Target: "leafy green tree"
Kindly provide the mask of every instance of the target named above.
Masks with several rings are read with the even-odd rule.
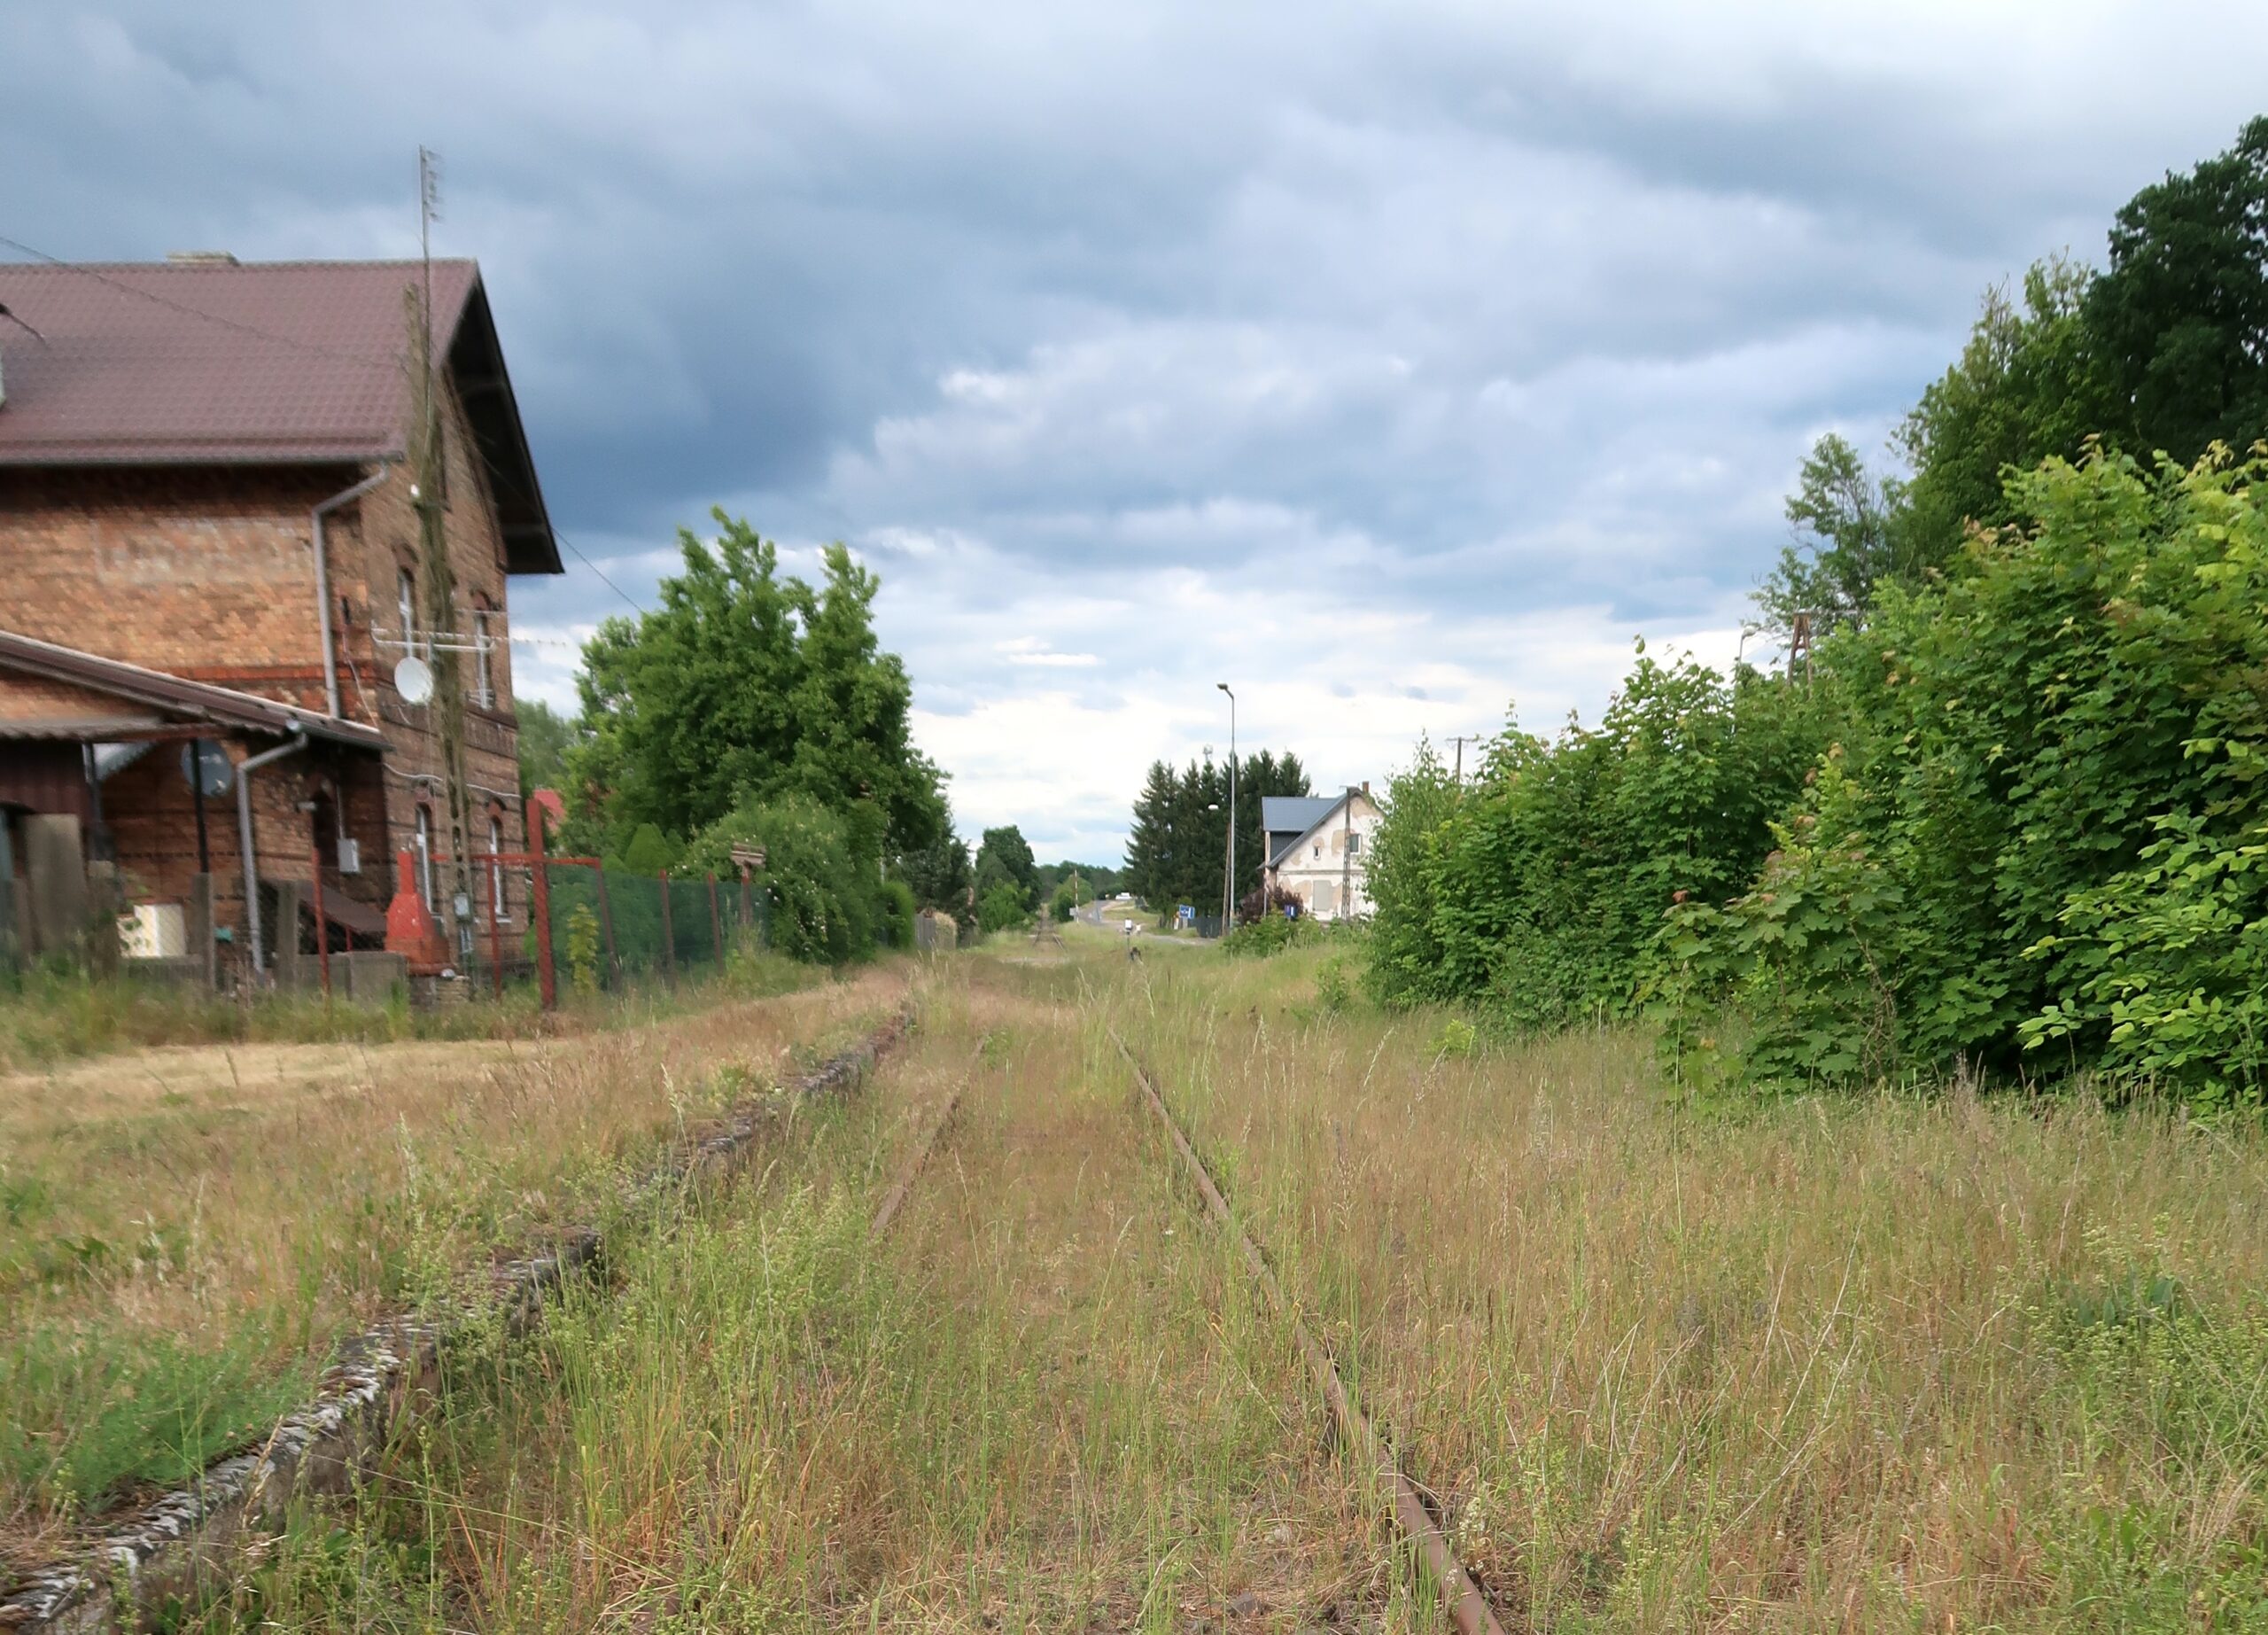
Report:
[[[568,755],[586,736],[579,719],[556,712],[540,699],[524,698],[517,701],[517,744],[523,798],[538,788],[566,788]]]
[[[2085,314],[2094,274],[2084,266],[2061,255],[2032,265],[2022,280],[2020,302],[2003,286],[1991,290],[1959,360],[1926,389],[1893,440],[1914,472],[1899,497],[1898,546],[1888,572],[1914,582],[1925,569],[1945,566],[1959,553],[1969,525],[2000,526],[2013,517],[2006,479],[2011,470],[2030,470],[2049,456],[2077,459],[2087,440],[2115,423],[2114,396]]]
[[[2126,456],[2094,455],[2077,465],[2056,459],[2010,479],[2019,526],[1978,534],[1943,580],[1885,591],[1870,624],[1829,644],[1821,691],[1836,698],[1837,744],[1777,833],[1777,853],[1753,887],[1726,906],[1697,899],[1679,909],[1665,945],[1681,971],[1678,1041],[1708,1068],[1765,1086],[1870,1082],[1969,1061],[2011,1071],[2024,1064],[2094,1065],[2181,1087],[2202,1103],[2261,1097],[2268,1058],[2268,626],[2267,458],[2241,466],[2146,469]]]
[[[649,877],[654,876],[677,866],[682,848],[674,843],[653,822],[640,824],[633,832],[620,854],[618,867],[625,872]]]
[[[2109,266],[2087,293],[2085,312],[2110,384],[2116,417],[2105,428],[2127,450],[2143,458],[2160,449],[2186,465],[2218,440],[2241,455],[2268,432],[2268,116],[2249,121],[2229,151],[2140,191],[2118,214],[2109,238]]]
[[[1020,890],[1009,879],[1002,878],[996,881],[980,898],[978,911],[980,929],[986,935],[1022,926],[1029,923],[1031,913]]]
[[[766,866],[758,878],[767,897],[772,946],[793,959],[838,966],[868,957],[887,934],[900,907],[861,852],[851,826],[843,814],[799,792],[768,800],[749,800],[703,830],[687,849],[682,862],[688,872],[731,875],[730,852],[735,845],[760,845],[766,851]]]
[[[1037,876],[1037,888],[1043,898],[1052,899],[1057,889],[1068,880],[1077,879],[1087,888],[1080,900],[1084,901],[1099,896],[1106,896],[1120,889],[1120,870],[1107,865],[1080,863],[1068,859],[1038,867]]]
[[[1772,845],[1771,823],[1796,797],[1824,744],[1824,710],[1814,690],[1743,669],[1729,679],[1685,658],[1666,665],[1642,655],[1596,728],[1573,722],[1551,741],[1510,728],[1492,744],[1477,782],[1460,790],[1426,745],[1411,769],[1391,783],[1371,867],[1373,992],[1386,1002],[1480,1001],[1519,1027],[1550,1028],[1600,1014],[1627,1014],[1640,1000],[1662,916],[1682,898],[1721,902],[1747,886]]]
[[[984,829],[975,864],[975,884],[980,905],[1002,884],[1012,886],[1026,912],[1037,907],[1039,900],[1036,864],[1030,848],[1015,825]]]
[[[977,927],[973,868],[966,843],[947,829],[928,845],[903,854],[897,863],[898,873],[912,890],[918,908],[936,910],[951,915],[964,932],[974,932]]]
[[[1871,473],[1859,452],[1841,435],[1830,432],[1818,439],[1801,467],[1798,491],[1786,501],[1785,514],[1795,536],[1755,597],[1765,628],[1783,636],[1793,629],[1798,614],[1809,614],[1816,635],[1862,618],[1878,585],[1898,567],[1893,535],[1901,486]]]
[[[911,689],[899,659],[879,650],[872,628],[872,603],[880,582],[838,546],[827,549],[823,587],[779,574],[776,547],[719,510],[714,547],[680,530],[683,572],[662,582],[658,607],[636,619],[610,619],[586,646],[579,682],[589,739],[569,753],[570,781],[580,808],[602,815],[608,833],[625,836],[646,821],[678,837],[702,830],[743,801],[803,794],[844,815],[854,845],[870,857],[924,847],[943,832],[946,813],[937,771],[910,742]]]

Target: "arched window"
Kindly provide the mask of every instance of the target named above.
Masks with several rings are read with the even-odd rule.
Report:
[[[407,651],[414,651],[416,628],[415,578],[409,569],[404,567],[398,572],[398,609],[402,639]]]
[[[429,808],[421,804],[416,809],[415,829],[415,843],[420,895],[430,913],[435,907],[433,863],[431,840],[431,819]]]
[[[503,849],[503,829],[501,816],[492,812],[488,819],[488,838],[492,860],[491,876],[492,916],[499,920],[506,916],[508,906],[504,869],[500,860]]]

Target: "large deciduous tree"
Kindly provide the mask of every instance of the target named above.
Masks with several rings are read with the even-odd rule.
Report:
[[[871,612],[879,581],[839,545],[827,548],[821,587],[779,572],[777,548],[720,510],[713,544],[681,530],[682,572],[662,581],[658,608],[634,619],[610,619],[587,645],[579,685],[589,740],[569,754],[569,775],[580,811],[594,815],[605,836],[625,837],[647,821],[672,835],[689,837],[744,802],[803,795],[843,815],[855,849],[867,856],[914,851],[935,843],[946,826],[940,773],[910,742],[911,685],[898,658],[878,648]]]
[[[2107,429],[2138,459],[2162,449],[2186,464],[2218,440],[2241,454],[2268,432],[2268,116],[2252,120],[2229,151],[2140,191],[2119,213],[2109,237],[2110,264],[2087,293],[2085,315],[2101,353],[2120,419]]]
[[[1037,907],[1039,897],[1036,860],[1019,828],[1010,825],[983,830],[975,865],[975,887],[980,906],[1003,884],[1012,886],[1026,911]]]

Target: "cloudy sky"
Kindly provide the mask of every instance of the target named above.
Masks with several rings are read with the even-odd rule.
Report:
[[[276,0],[0,0],[0,233],[64,259],[139,259],[198,246],[257,258],[413,253],[416,144],[444,156],[443,251],[481,260],[555,521],[620,591],[642,601],[712,502],[745,514],[806,565],[815,541],[845,539],[882,572],[882,627],[914,676],[921,743],[950,772],[961,829],[1017,821],[1042,855],[1115,859],[1144,767],[1228,743],[1222,679],[1239,689],[1240,745],[1295,749],[1324,786],[1386,774],[1416,741],[1598,710],[1641,634],[1729,657],[1748,591],[1786,537],[1779,503],[1811,439],[1837,427],[1869,448],[1953,354],[1984,288],[2061,246],[2096,258],[2110,213],[2141,183],[2222,148],[2268,101],[2268,35],[2232,32],[2225,7],[2102,4],[1461,5],[796,5],[401,0],[384,12]],[[565,578],[515,586],[522,689],[565,701],[577,637],[625,601],[574,556]]]

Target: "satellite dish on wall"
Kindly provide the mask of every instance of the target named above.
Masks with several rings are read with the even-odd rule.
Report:
[[[209,798],[227,794],[234,783],[234,767],[225,751],[218,744],[198,741],[183,745],[181,756],[182,771],[185,779]]]
[[[411,655],[398,662],[393,673],[393,681],[398,692],[406,702],[414,705],[425,705],[433,697],[433,676],[430,666],[422,659]]]

